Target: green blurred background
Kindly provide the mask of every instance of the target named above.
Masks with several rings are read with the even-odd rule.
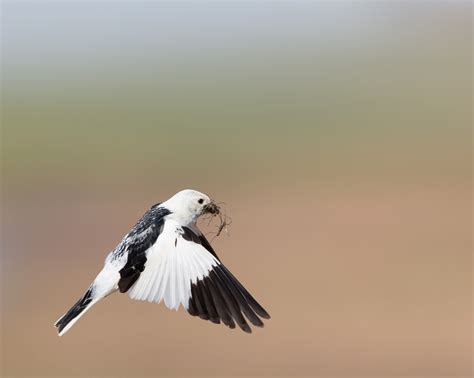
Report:
[[[2,276],[2,371],[5,376],[312,375],[409,375],[470,376],[472,372],[472,222],[471,218],[472,80],[472,4],[468,2],[150,2],[2,2]],[[182,188],[196,188],[225,203],[233,222],[228,233],[212,241],[221,257],[274,317],[250,336],[191,318],[182,309],[176,314],[159,305],[130,301],[125,294],[112,296],[89,312],[64,338],[58,338],[51,324],[75,301],[100,269],[105,256],[150,205],[163,200]],[[203,224],[211,238],[216,226]]]

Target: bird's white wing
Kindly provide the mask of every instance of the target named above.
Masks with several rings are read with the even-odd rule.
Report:
[[[207,276],[210,270],[220,262],[202,246],[186,239],[176,233],[167,233],[165,229],[154,245],[148,250],[145,268],[136,282],[128,292],[131,299],[144,300],[157,303],[163,300],[168,308],[177,310],[181,304],[187,310],[191,294],[191,285]]]
[[[213,249],[203,235],[197,229],[184,227],[172,221],[166,221],[163,229],[156,242],[147,251],[144,269],[134,284],[128,289],[129,296],[133,299],[159,302],[163,300],[168,308],[177,310],[181,304],[191,315],[217,323],[222,322],[231,328],[235,328],[235,321],[245,332],[252,332],[243,315],[244,314],[254,325],[262,327],[263,323],[256,314],[263,318],[269,318],[268,314],[219,260]]]

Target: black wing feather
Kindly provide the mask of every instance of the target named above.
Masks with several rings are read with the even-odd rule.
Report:
[[[233,319],[239,326],[242,330],[248,333],[251,333],[251,329],[247,323],[241,312],[240,308],[236,300],[230,291],[225,283],[221,281],[221,280],[217,275],[214,270],[210,272],[210,277],[216,284],[221,293],[221,294],[225,301],[228,309]]]
[[[198,282],[198,287],[202,294],[202,298],[204,299],[204,304],[207,310],[209,316],[209,320],[213,322],[214,323],[219,324],[220,322],[220,318],[215,307],[209,287],[206,286],[203,281],[199,281],[201,282]]]
[[[233,282],[240,290],[244,297],[247,302],[260,317],[267,319],[271,318],[267,311],[263,308],[245,288],[225,266],[221,264],[222,269],[228,277],[229,281]]]
[[[147,250],[154,244],[164,228],[164,217],[172,212],[161,207],[157,204],[148,210],[122,241],[117,250],[117,257],[127,253],[127,262],[120,271],[121,278],[118,283],[119,291],[123,293],[129,290],[132,285],[137,281],[141,273],[145,269],[145,265],[147,260],[146,255]]]
[[[204,320],[209,320],[209,315],[203,299],[202,292],[197,285],[193,287],[192,288],[192,298],[194,302],[196,310],[197,310],[197,316]]]
[[[232,280],[228,280],[225,275],[224,271],[222,270],[222,266],[216,266],[215,270],[217,274],[232,293],[232,294],[237,301],[242,311],[252,324],[259,327],[263,327],[263,323],[253,310],[251,308],[247,302],[243,295]]]
[[[263,308],[221,262],[214,267],[207,276],[192,284],[191,291],[192,296],[189,301],[188,308],[189,314],[217,323],[222,322],[231,328],[235,328],[235,322],[245,332],[250,333],[251,329],[246,321],[245,316],[254,326],[263,327],[263,323],[259,316],[266,319],[271,317]],[[197,234],[188,227],[182,227],[183,231],[183,237],[187,240],[201,245],[215,257],[220,262],[215,251],[205,237],[201,234]]]
[[[221,292],[217,288],[214,282],[207,277],[204,280],[205,284],[209,289],[215,305],[218,314],[223,323],[230,328],[235,328],[235,324],[230,314],[230,312],[225,301],[222,296]]]

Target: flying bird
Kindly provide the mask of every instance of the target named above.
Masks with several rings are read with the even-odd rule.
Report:
[[[261,318],[270,319],[269,315],[263,308],[223,264],[210,244],[196,224],[197,219],[204,214],[219,214],[220,209],[208,196],[197,191],[188,189],[177,193],[165,202],[156,204],[149,209],[112,252],[106,257],[104,267],[77,303],[55,323],[59,336],[67,332],[75,322],[100,300],[117,291],[128,294],[130,298],[158,303],[163,301],[168,308],[176,310],[182,305],[190,315],[218,324],[222,322],[230,328],[235,328],[236,323],[244,332],[251,333],[251,329],[246,319],[255,326],[264,327]]]

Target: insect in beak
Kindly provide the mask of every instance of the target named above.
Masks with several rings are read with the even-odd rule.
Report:
[[[203,207],[203,213],[209,213],[213,215],[216,215],[220,213],[220,208],[213,202],[211,202]]]

